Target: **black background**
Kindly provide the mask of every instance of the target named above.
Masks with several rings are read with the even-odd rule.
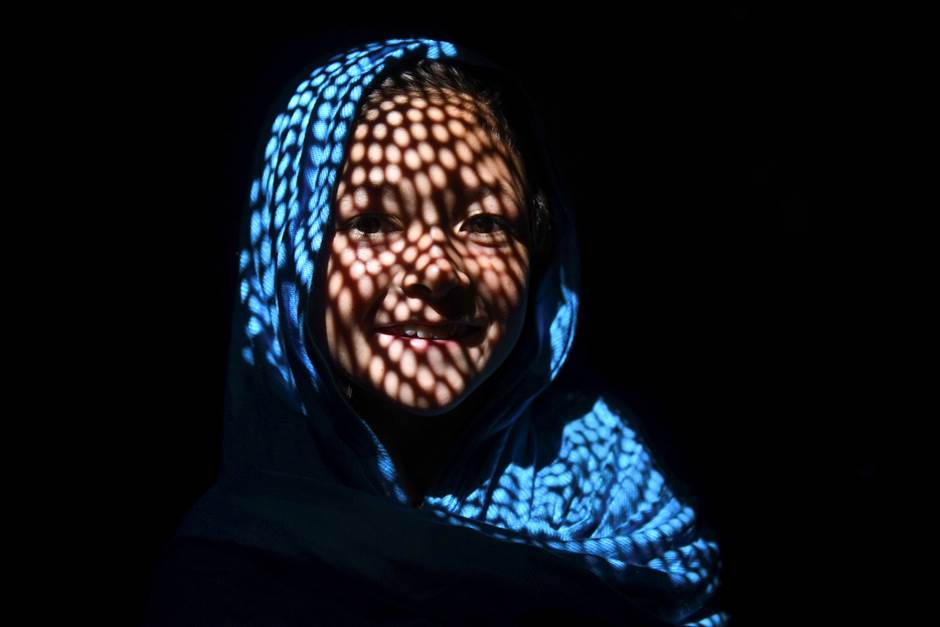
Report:
[[[339,19],[308,12],[192,22],[156,17],[136,29],[115,30],[95,54],[97,81],[76,94],[76,106],[95,114],[87,122],[106,145],[88,146],[88,165],[112,180],[86,228],[107,224],[107,244],[88,248],[89,271],[107,276],[106,348],[116,350],[107,386],[96,399],[106,413],[119,417],[108,442],[119,464],[108,489],[123,515],[111,533],[122,554],[113,609],[132,623],[142,610],[152,561],[193,501],[213,482],[219,461],[229,322],[235,295],[237,226],[248,194],[253,153],[273,98],[313,58],[371,40],[413,35],[441,38],[478,49],[515,71],[542,111],[577,220],[582,253],[582,310],[573,352],[560,377],[569,383],[602,379],[635,409],[668,467],[700,498],[700,513],[717,533],[724,562],[723,606],[739,624],[773,624],[786,618],[871,612],[832,602],[834,589],[849,591],[853,599],[877,594],[876,584],[860,573],[866,558],[857,551],[877,524],[864,502],[883,478],[873,454],[875,436],[866,423],[848,420],[824,398],[830,354],[824,327],[833,297],[831,247],[817,227],[817,182],[828,164],[830,104],[839,87],[826,33],[811,17],[735,10],[636,12],[612,16],[564,14],[508,21],[494,13],[379,15],[361,9]],[[833,534],[827,520],[852,520]]]

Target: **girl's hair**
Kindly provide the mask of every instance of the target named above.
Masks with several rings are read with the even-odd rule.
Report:
[[[460,68],[453,62],[443,62],[426,58],[389,74],[363,99],[360,109],[360,115],[366,110],[377,106],[383,101],[398,95],[409,95],[417,93],[431,97],[440,96],[442,90],[449,90],[470,95],[488,114],[476,113],[477,121],[482,128],[503,143],[518,160],[529,222],[531,239],[529,243],[532,268],[540,268],[550,256],[551,240],[549,233],[551,229],[551,210],[544,188],[532,166],[535,162],[531,150],[531,140],[522,142],[507,118],[503,92],[493,79],[482,79],[475,70]]]

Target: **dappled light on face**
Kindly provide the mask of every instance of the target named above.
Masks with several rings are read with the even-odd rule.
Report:
[[[329,244],[324,322],[329,353],[347,376],[413,411],[430,414],[446,412],[464,399],[504,361],[521,334],[528,284],[529,260],[527,219],[517,156],[477,123],[490,112],[466,95],[445,91],[397,96],[367,107],[359,119],[336,188],[333,237]]]

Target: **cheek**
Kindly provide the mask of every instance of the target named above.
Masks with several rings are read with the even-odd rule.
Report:
[[[491,305],[500,318],[508,318],[514,315],[526,298],[528,277],[528,258],[526,254],[514,251],[510,254],[493,254],[479,255],[474,259],[477,270],[475,277],[481,293]]]

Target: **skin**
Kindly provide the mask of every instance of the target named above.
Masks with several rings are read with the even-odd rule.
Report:
[[[530,230],[525,209],[518,156],[479,125],[477,116],[491,114],[468,94],[448,91],[398,95],[368,109],[357,120],[335,192],[333,231],[327,242],[326,273],[314,295],[310,319],[325,344],[335,371],[351,388],[353,408],[369,423],[392,456],[413,506],[421,501],[483,398],[475,393],[506,359],[522,334],[530,275]],[[377,332],[377,327],[417,319],[434,322],[470,318],[483,324],[475,337],[449,343],[430,343],[423,349],[406,338]]]

